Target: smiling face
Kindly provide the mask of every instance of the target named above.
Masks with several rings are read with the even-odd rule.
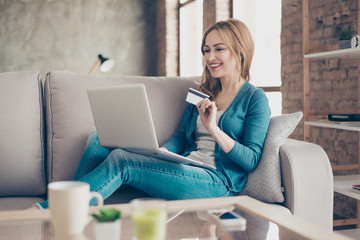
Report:
[[[218,30],[215,29],[208,33],[203,49],[205,62],[208,69],[210,73],[213,78],[231,78],[236,76],[237,80],[240,73],[240,65],[232,52],[228,46],[226,45],[224,40],[220,34]]]
[[[204,59],[204,68],[199,89],[203,92],[211,95],[211,99],[215,99],[217,95],[222,89],[223,83],[230,84],[235,81],[239,81],[243,80],[248,81],[250,80],[250,72],[249,72],[254,51],[254,45],[251,34],[249,30],[244,23],[237,19],[232,18],[225,21],[220,21],[213,24],[207,28],[203,35],[201,43],[201,49]]]

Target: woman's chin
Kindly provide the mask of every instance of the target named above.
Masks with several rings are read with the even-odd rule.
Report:
[[[218,73],[216,73],[210,72],[210,75],[214,78],[219,78],[222,76]]]

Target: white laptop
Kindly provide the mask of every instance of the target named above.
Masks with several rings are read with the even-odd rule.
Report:
[[[178,163],[209,167],[214,168],[214,167],[205,163],[182,156],[159,148],[152,119],[145,87],[143,84],[128,84],[124,85],[107,87],[93,88],[88,88],[88,96],[95,124],[99,139],[101,145],[105,147],[126,149],[128,151],[155,157],[161,159]]]

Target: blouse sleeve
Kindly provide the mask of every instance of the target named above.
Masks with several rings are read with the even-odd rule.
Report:
[[[245,116],[244,129],[244,135],[241,144],[239,140],[235,140],[235,144],[232,150],[227,153],[228,157],[244,169],[244,171],[249,172],[253,171],[257,166],[260,160],[266,136],[270,120],[270,110],[267,97],[265,95],[262,90],[257,90],[252,96],[249,103]]]
[[[185,150],[187,142],[186,135],[186,126],[189,122],[190,117],[192,109],[190,104],[185,111],[182,118],[180,123],[180,127],[172,138],[162,146],[166,148],[170,151],[179,154],[183,154]]]

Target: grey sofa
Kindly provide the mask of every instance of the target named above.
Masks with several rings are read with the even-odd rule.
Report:
[[[82,75],[66,72],[51,72],[47,74],[45,84],[41,81],[39,72],[0,73],[0,210],[24,209],[46,198],[46,187],[48,182],[72,179],[83,151],[88,134],[95,128],[87,96],[86,88],[91,87],[139,82],[145,84],[149,100],[159,144],[163,143],[173,135],[177,128],[187,103],[184,100],[189,87],[196,87],[195,81],[199,78],[163,77],[114,77]],[[309,221],[328,229],[332,229],[333,195],[333,182],[331,168],[326,154],[320,146],[302,141],[288,139],[280,149],[281,177],[285,200],[284,202],[271,204],[281,210],[288,211]],[[141,197],[146,194],[130,187],[124,186],[108,199],[106,203],[115,203],[126,202],[137,197]]]

